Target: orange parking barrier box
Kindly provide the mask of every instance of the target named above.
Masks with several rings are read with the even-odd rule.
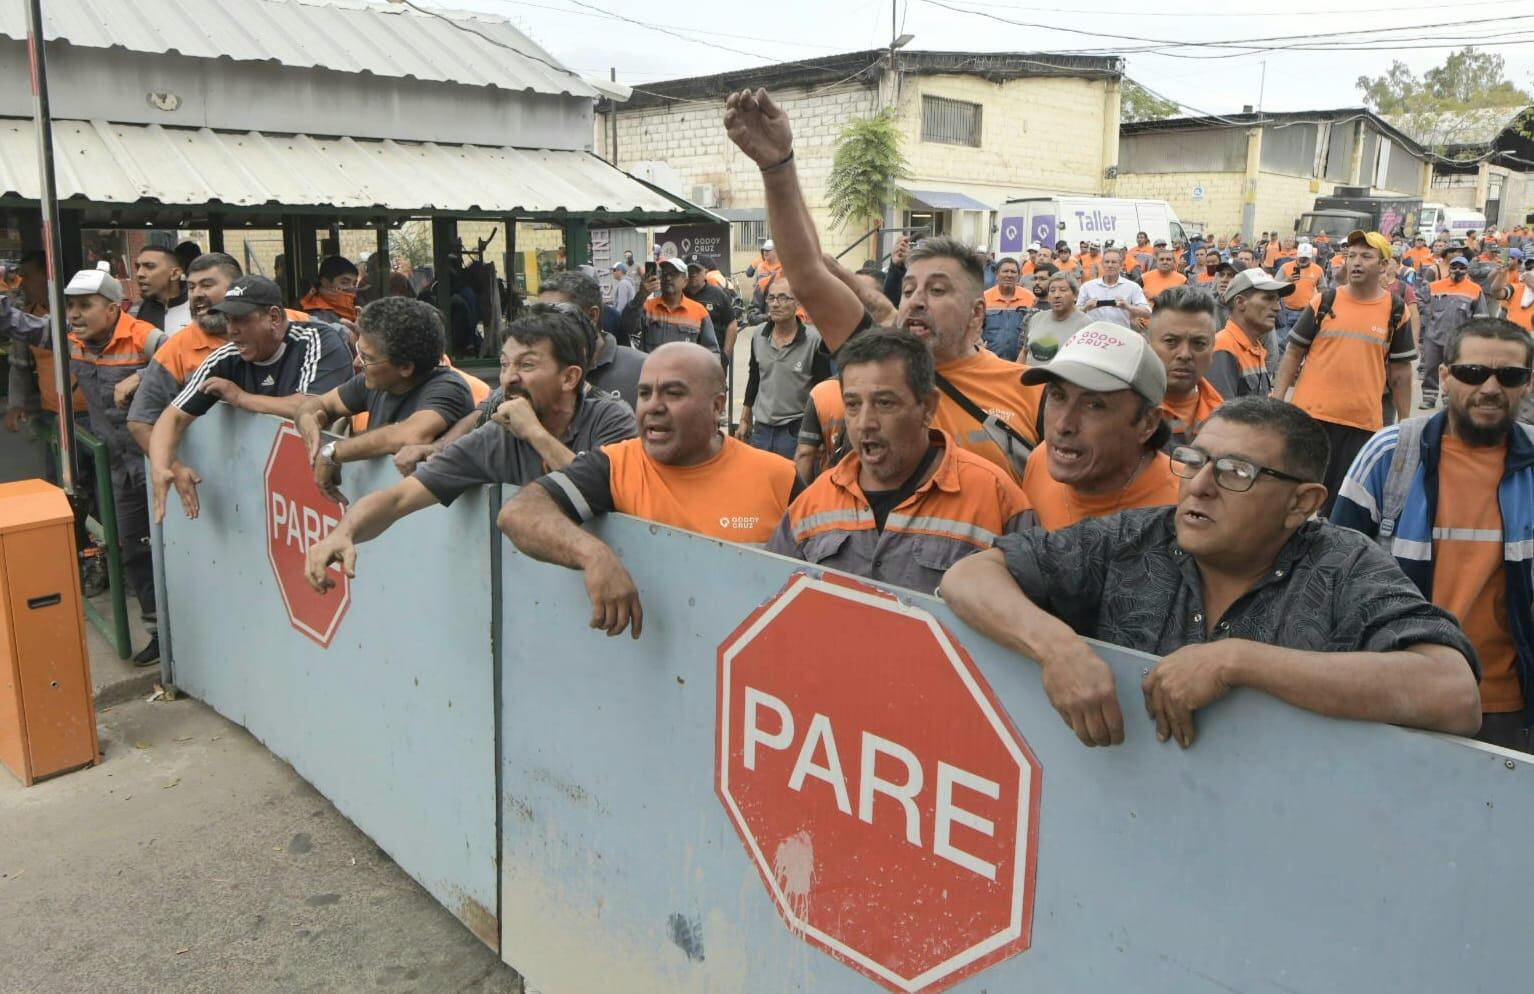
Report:
[[[40,479],[0,484],[0,759],[27,787],[42,778],[100,761],[74,536],[75,519],[64,491]]]

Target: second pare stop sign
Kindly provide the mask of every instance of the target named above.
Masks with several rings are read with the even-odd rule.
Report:
[[[722,643],[718,655],[716,789],[782,917],[792,931],[895,992],[935,992],[1029,947],[1041,767],[964,650],[930,613],[855,582],[798,574]]]

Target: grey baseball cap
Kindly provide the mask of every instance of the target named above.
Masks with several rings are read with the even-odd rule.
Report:
[[[1069,337],[1049,364],[1028,368],[1020,378],[1025,385],[1034,385],[1054,380],[1062,380],[1087,390],[1098,392],[1132,390],[1152,404],[1160,404],[1164,397],[1166,385],[1165,367],[1142,334],[1110,322],[1098,321],[1087,325]]]
[[[1232,281],[1223,296],[1224,303],[1229,303],[1241,294],[1251,291],[1266,291],[1275,292],[1281,297],[1291,294],[1295,288],[1295,284],[1269,276],[1266,272],[1258,267],[1241,271]]]

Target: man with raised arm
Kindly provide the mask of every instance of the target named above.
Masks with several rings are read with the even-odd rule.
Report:
[[[927,343],[934,356],[940,397],[933,425],[951,434],[960,446],[992,461],[1020,482],[1029,449],[1039,440],[1035,425],[1040,391],[1020,384],[1022,368],[978,347],[986,314],[983,268],[972,249],[952,239],[938,237],[919,242],[907,256],[896,323]],[[845,341],[875,324],[858,292],[827,265],[795,169],[792,132],[786,115],[763,90],[731,94],[726,104],[725,125],[732,141],[761,168],[769,220],[785,276],[833,356]]]

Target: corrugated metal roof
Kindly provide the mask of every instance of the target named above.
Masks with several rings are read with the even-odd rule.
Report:
[[[84,48],[113,48],[154,55],[177,53],[188,57],[276,63],[289,67],[308,68],[594,98],[595,90],[504,18],[480,13],[441,11],[441,18],[396,4],[386,6],[361,0],[220,0],[189,6],[181,0],[47,0],[44,6],[45,38]],[[26,40],[25,0],[0,0],[0,37]]]
[[[339,210],[427,211],[529,216],[556,212],[711,216],[706,211],[659,191],[586,152],[290,136],[118,124],[100,121],[59,121],[54,123],[55,167],[60,198],[108,204],[225,205],[232,207],[333,207]],[[0,118],[0,195],[39,199],[35,129],[30,119]]]
[[[1410,112],[1386,115],[1387,121],[1426,147],[1491,146],[1530,110],[1530,105],[1485,107],[1441,113],[1422,113]]]

